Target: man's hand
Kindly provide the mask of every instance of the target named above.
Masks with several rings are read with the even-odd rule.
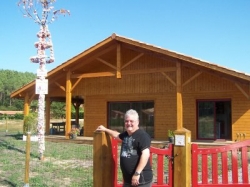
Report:
[[[139,181],[140,175],[133,175],[132,180],[131,182],[132,186],[138,186],[139,185]]]
[[[101,125],[97,127],[96,131],[104,131],[104,132],[108,129],[102,125]]]
[[[108,133],[109,135],[119,140],[121,140],[119,138],[119,134],[121,133],[118,132],[107,128],[102,125],[101,125],[97,127],[96,131]]]

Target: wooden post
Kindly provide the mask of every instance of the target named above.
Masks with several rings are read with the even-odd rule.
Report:
[[[29,99],[29,95],[27,94],[25,96],[24,105],[24,109],[23,113],[24,111],[24,116],[25,116],[29,115],[30,105]],[[23,133],[24,131],[24,125],[23,127]]]
[[[27,94],[25,95],[24,106],[24,116],[28,115],[29,113],[29,106],[30,104],[29,99],[29,95]]]
[[[191,131],[188,130],[184,128],[177,130],[173,133],[175,133],[175,137],[174,156],[174,182],[173,180],[174,187],[190,187],[191,185]]]
[[[72,85],[70,77],[71,73],[70,71],[67,72],[66,81],[66,121],[65,136],[68,140],[69,139],[69,135],[68,133],[70,132],[71,128],[71,102],[72,104],[71,97],[72,95],[71,91]]]
[[[73,103],[73,105],[75,109],[76,112],[75,119],[76,124],[80,125],[79,124],[79,109],[81,104],[80,101],[75,101],[77,102]]]
[[[181,63],[179,62],[178,61],[176,65],[177,67],[177,74],[176,72],[177,85],[176,89],[177,95],[177,129],[182,129],[183,127],[183,112],[182,95],[182,90],[181,73]]]
[[[94,134],[93,149],[93,183],[93,187],[112,187],[113,185],[113,178],[114,174],[113,167],[114,162],[113,161],[112,154],[111,137],[103,132],[95,132]]]
[[[117,78],[121,78],[121,44],[119,44],[121,43],[117,44],[117,71],[116,76]]]
[[[27,132],[26,147],[26,154],[25,169],[25,180],[24,178],[25,187],[28,187],[29,185],[29,171],[30,155],[30,137],[31,133],[29,132]]]

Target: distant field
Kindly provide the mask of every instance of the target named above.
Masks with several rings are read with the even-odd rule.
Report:
[[[7,129],[8,131],[9,132],[18,132],[22,133],[23,131],[23,120],[0,120],[0,132],[6,132]],[[54,122],[61,122],[66,120],[60,119],[52,119],[49,121]],[[83,121],[82,119],[79,120],[80,126],[82,126],[84,122]]]
[[[8,132],[18,132],[18,130],[21,134],[23,130],[22,127],[23,129],[23,120],[0,120],[0,132],[2,132],[8,130]]]

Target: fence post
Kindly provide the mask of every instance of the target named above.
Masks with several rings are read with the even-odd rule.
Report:
[[[190,187],[191,185],[191,131],[188,130],[184,128],[177,130],[174,132],[175,136],[174,153],[174,182],[173,180],[174,187]]]
[[[113,173],[114,175],[113,166],[112,151],[111,138],[109,135],[103,132],[94,132],[93,151],[93,187],[112,187],[113,183]]]
[[[24,187],[29,187],[29,174],[30,164],[29,166],[30,162],[30,143],[31,145],[30,139],[31,133],[29,132],[27,132],[26,141],[26,153],[25,168],[25,172],[24,183],[25,183]]]

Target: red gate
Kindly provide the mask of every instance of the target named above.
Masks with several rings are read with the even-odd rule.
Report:
[[[150,159],[153,171],[153,183],[152,187],[172,187],[172,175],[173,177],[172,170],[172,144],[167,145],[169,146],[162,149],[161,149],[153,147],[150,148]],[[112,153],[113,157],[114,165],[113,171],[115,171],[114,174],[113,186],[116,187],[122,187],[122,176],[119,167],[119,163],[118,159],[119,159],[118,153],[119,151],[118,147],[119,145],[117,140],[113,138],[112,139]]]
[[[198,144],[192,144],[192,187],[209,187],[207,186],[214,187],[231,186],[238,187],[236,186],[245,187],[250,187],[249,176],[249,170],[248,159],[249,161],[248,152],[248,148],[250,145],[250,140],[234,143],[230,145],[222,146],[214,148],[198,148]]]

